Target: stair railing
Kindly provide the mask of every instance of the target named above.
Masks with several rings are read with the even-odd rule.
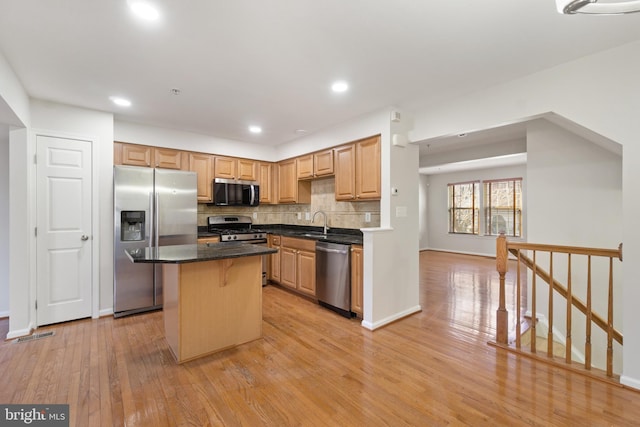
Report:
[[[517,258],[516,291],[516,323],[515,344],[517,349],[521,349],[521,288],[522,290],[520,265],[526,266],[532,272],[531,295],[531,314],[536,317],[536,281],[538,277],[548,284],[548,322],[547,357],[553,357],[553,295],[554,291],[566,299],[566,328],[565,363],[571,364],[572,338],[572,307],[576,308],[586,316],[585,361],[585,369],[590,370],[592,366],[591,329],[593,323],[607,334],[606,365],[606,376],[613,377],[613,340],[622,345],[624,336],[613,326],[613,261],[615,257],[622,262],[622,244],[616,249],[607,249],[510,242],[501,234],[496,241],[496,265],[500,280],[499,305],[496,314],[497,320],[496,343],[508,347],[508,313],[506,306],[505,276],[508,269],[509,252]],[[609,258],[607,315],[606,320],[592,310],[592,257]],[[587,257],[587,269],[586,304],[572,293],[572,282],[571,265],[572,255],[582,255]],[[553,253],[567,253],[567,267],[568,273],[566,288],[553,277]],[[549,253],[549,273],[541,268],[536,262],[538,252]],[[536,318],[531,321],[531,352],[536,354]],[[523,251],[532,251],[532,259],[525,255]]]

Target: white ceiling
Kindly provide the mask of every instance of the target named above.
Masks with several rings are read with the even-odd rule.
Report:
[[[0,49],[31,97],[116,113],[116,119],[190,131],[235,140],[279,144],[302,136],[295,130],[304,129],[311,133],[391,105],[406,111],[518,77],[621,44],[640,39],[640,13],[623,16],[559,15],[553,0],[262,0],[154,0],[162,14],[160,21],[151,25],[132,18],[125,0],[0,0]],[[348,79],[351,89],[340,96],[329,91],[332,80]],[[128,96],[134,104],[128,109],[116,108],[107,98],[112,95]],[[265,131],[260,135],[249,135],[247,125],[260,124]],[[170,93],[172,87],[182,90],[178,97]]]

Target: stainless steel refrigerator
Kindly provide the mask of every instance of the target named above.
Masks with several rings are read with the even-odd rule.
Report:
[[[162,273],[161,264],[132,263],[125,253],[125,249],[153,250],[162,245],[197,244],[197,178],[195,172],[127,166],[114,166],[114,317],[117,317],[162,308]]]

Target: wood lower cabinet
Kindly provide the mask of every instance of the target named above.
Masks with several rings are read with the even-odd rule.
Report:
[[[197,173],[197,197],[198,203],[211,203],[213,200],[213,190],[212,186],[213,174],[213,156],[208,154],[196,153],[189,153],[189,170]]]
[[[280,283],[281,279],[281,236],[275,235],[269,235],[269,247],[276,248],[280,251],[269,255],[270,259],[269,260],[270,269],[269,274],[269,279],[275,282]]]
[[[363,315],[363,247],[360,245],[352,245],[351,248],[351,311],[355,313],[361,318]]]
[[[335,149],[335,200],[349,200],[353,201],[368,200],[379,200],[381,196],[381,153],[380,136],[374,136]]]
[[[215,243],[221,242],[220,241],[220,237],[216,236],[214,237],[212,237],[198,238],[197,241],[198,244]]]
[[[315,241],[311,240],[294,238],[284,236],[281,238],[280,255],[280,279],[278,283],[289,288],[313,297],[316,296],[315,265]]]

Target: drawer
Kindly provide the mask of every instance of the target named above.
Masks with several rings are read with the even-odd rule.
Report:
[[[315,240],[295,238],[284,236],[282,238],[282,246],[294,249],[303,250],[311,252],[315,252],[315,246],[316,242]]]

